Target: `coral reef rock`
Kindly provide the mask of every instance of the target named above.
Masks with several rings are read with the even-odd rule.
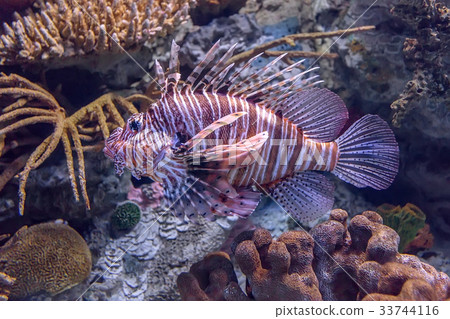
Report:
[[[412,115],[411,123],[418,129],[424,133],[437,138],[445,137],[450,139],[450,132],[448,128],[448,121],[449,115],[448,102],[450,98],[450,81],[448,74],[450,56],[448,48],[450,41],[450,11],[444,4],[434,0],[424,1],[417,1],[400,0],[391,11],[393,15],[397,16],[413,28],[415,36],[406,38],[403,47],[403,54],[406,65],[414,71],[414,76],[406,85],[398,100],[394,101],[391,106],[395,113],[393,120],[394,125],[400,126],[403,120],[408,113]]]
[[[197,0],[197,6],[190,11],[190,15],[192,19],[194,24],[199,25],[204,25],[208,23],[215,18],[223,16],[227,16],[238,12],[240,8],[244,6],[247,0]]]
[[[109,219],[101,218],[94,218],[95,226],[88,235],[87,242],[93,254],[94,263],[89,282],[84,283],[70,290],[52,298],[39,296],[38,300],[133,300],[176,300],[180,298],[176,288],[176,278],[182,272],[188,270],[190,265],[201,259],[209,252],[218,250],[227,237],[235,221],[231,218],[218,218],[214,223],[203,219],[197,224],[187,223],[173,216],[170,211],[160,207],[156,209],[142,209],[141,220],[132,230],[118,238],[110,238],[109,233]]]
[[[0,0],[0,19],[3,20],[7,20],[14,11],[18,11],[28,7],[36,0]]]
[[[394,230],[382,224],[382,217],[373,211],[366,211],[352,218],[347,226],[348,213],[344,210],[336,209],[331,212],[329,220],[316,226],[308,233],[304,231],[289,231],[280,236],[279,240],[274,240],[268,231],[260,228],[253,231],[246,231],[237,236],[232,249],[237,263],[247,278],[245,294],[240,288],[230,270],[231,264],[229,257],[225,253],[208,255],[204,260],[192,266],[191,271],[180,275],[178,283],[182,298],[192,300],[258,300],[447,300],[450,292],[450,280],[448,276],[420,260],[416,256],[398,253],[399,236]]]
[[[57,0],[37,0],[33,9],[29,8],[20,13],[15,13],[11,23],[5,23],[0,34],[0,64],[17,64],[48,60],[54,58],[66,58],[91,54],[101,54],[107,52],[120,52],[121,48],[128,49],[133,49],[147,41],[153,41],[156,37],[164,36],[188,18],[189,7],[195,4],[195,0],[165,0],[155,1],[141,0],[137,1],[127,0],[119,1],[109,0],[95,1],[81,0],[77,1]]]
[[[14,283],[5,289],[9,291],[9,299],[21,299],[42,292],[54,295],[72,287],[83,281],[89,276],[92,266],[91,253],[84,239],[72,228],[62,223],[50,222],[22,228],[0,248],[0,272],[14,278]],[[0,280],[0,290],[4,289],[2,280]]]

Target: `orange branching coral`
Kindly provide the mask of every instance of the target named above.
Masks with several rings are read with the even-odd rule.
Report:
[[[57,294],[78,284],[89,276],[92,265],[92,260],[89,248],[84,240],[73,228],[61,223],[50,222],[36,225],[29,227],[25,226],[18,230],[4,246],[0,247],[0,299],[2,290],[8,290],[9,297],[15,299],[24,298],[42,291],[52,294]]]
[[[153,1],[143,0],[124,0],[120,1],[110,0],[93,1],[85,0],[70,1],[66,0],[37,0],[33,9],[29,8],[22,14],[15,13],[11,24],[4,24],[3,30],[0,34],[0,64],[16,64],[53,58],[80,56],[88,54],[119,51],[121,46],[126,49],[135,47],[171,32],[174,28],[187,19],[189,7],[195,5],[195,0],[157,0]]]
[[[27,126],[42,123],[53,125],[53,132],[37,146],[35,150],[28,156],[21,156],[4,169],[0,176],[0,192],[4,186],[14,175],[17,171],[23,168],[19,175],[19,212],[23,215],[25,199],[25,187],[30,171],[39,167],[52,153],[62,140],[72,187],[76,201],[80,200],[74,168],[72,147],[76,154],[78,162],[78,178],[83,198],[89,209],[89,200],[86,189],[84,152],[95,147],[96,137],[99,136],[105,139],[109,136],[111,129],[124,125],[124,120],[117,106],[121,109],[123,113],[134,113],[138,112],[131,101],[147,98],[138,95],[132,96],[127,99],[111,93],[104,95],[67,117],[64,109],[48,91],[22,77],[13,74],[9,76],[2,74],[0,78],[0,106],[4,106],[0,115],[0,141],[5,139],[8,134],[19,129],[23,129]],[[91,145],[83,146],[82,141]],[[0,157],[4,155],[0,151]]]
[[[15,279],[11,277],[4,273],[0,272],[0,301],[5,301],[9,299],[10,291],[12,286],[15,281]]]

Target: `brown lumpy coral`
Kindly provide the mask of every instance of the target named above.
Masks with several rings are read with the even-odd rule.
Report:
[[[282,235],[277,241],[273,240],[269,232],[263,229],[257,229],[254,232],[251,240],[246,240],[237,245],[235,252],[236,260],[240,266],[242,271],[247,277],[248,282],[247,293],[249,296],[257,300],[321,300],[321,296],[318,288],[318,281],[311,266],[313,258],[313,242],[310,236],[306,232],[296,231],[288,232]]]
[[[447,275],[420,261],[416,256],[398,253],[399,236],[394,230],[382,224],[382,217],[374,212],[368,211],[356,216],[347,224],[348,213],[343,210],[337,209],[332,211],[329,220],[316,226],[308,233],[304,231],[292,231],[282,234],[278,240],[273,240],[268,230],[260,229],[245,232],[238,236],[233,249],[237,263],[247,278],[246,294],[234,283],[229,283],[224,289],[224,298],[228,300],[243,300],[247,299],[262,300],[444,300],[448,298],[450,281]],[[188,285],[196,284],[194,280],[183,284]],[[185,290],[189,287],[179,287]]]
[[[416,280],[417,285],[423,286],[423,280],[431,287],[435,287],[435,294],[424,294],[419,300],[446,300],[448,291],[449,279],[446,274],[438,272],[432,267],[422,262],[415,256],[398,253],[399,235],[392,229],[382,224],[382,217],[375,212],[367,211],[354,217],[347,226],[341,221],[333,220],[337,212],[347,218],[345,210],[333,210],[329,221],[323,223],[310,230],[316,244],[314,249],[315,261],[314,270],[319,279],[322,296],[326,300],[372,300],[371,294],[387,294],[396,297],[404,288],[404,284],[409,280]]]
[[[9,292],[9,298],[20,299],[41,292],[52,294],[57,294],[76,285],[87,278],[91,270],[92,263],[90,251],[84,239],[73,229],[66,224],[49,222],[32,226],[28,228],[24,225],[4,246],[0,247],[0,272],[15,279],[14,283],[6,288]],[[4,289],[5,285],[0,282],[0,289]]]
[[[177,283],[183,300],[225,300],[224,292],[226,287],[231,283],[237,284],[237,279],[231,262],[228,254],[221,252],[216,252],[207,255],[204,259],[197,263],[193,264],[188,273],[181,273],[177,280]]]
[[[118,44],[125,49],[133,48],[147,41],[166,34],[172,32],[174,28],[187,19],[189,7],[194,4],[195,0],[156,0],[152,1],[144,0],[104,0],[98,1],[80,0],[76,1],[58,0],[37,0],[33,9],[29,8],[21,13],[15,13],[11,24],[3,24],[3,30],[0,34],[0,64],[16,64],[38,60],[47,60],[51,58],[64,58],[109,52],[116,52],[120,50]]]

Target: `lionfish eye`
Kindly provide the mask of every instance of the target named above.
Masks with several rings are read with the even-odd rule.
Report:
[[[135,120],[132,120],[129,124],[131,130],[136,132],[140,130],[141,126],[140,122]]]
[[[177,132],[175,137],[174,138],[176,147],[180,146],[180,144],[186,143],[188,140],[188,136],[179,132]]]

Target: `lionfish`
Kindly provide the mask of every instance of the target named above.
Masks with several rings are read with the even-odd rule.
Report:
[[[124,128],[116,128],[106,141],[104,153],[115,162],[116,173],[121,174],[126,167],[136,179],[146,176],[163,185],[165,198],[176,216],[196,221],[199,216],[214,220],[214,215],[247,217],[255,210],[263,193],[269,194],[289,213],[302,223],[316,219],[331,209],[334,201],[334,185],[320,171],[331,172],[339,178],[360,188],[368,186],[378,190],[389,187],[398,172],[399,148],[393,133],[386,122],[375,115],[366,115],[358,120],[339,136],[348,118],[346,106],[339,96],[327,89],[314,86],[319,83],[314,76],[307,77],[311,69],[274,83],[276,79],[298,67],[303,61],[291,64],[278,72],[268,72],[284,55],[279,56],[262,68],[240,80],[259,56],[255,56],[238,69],[228,62],[236,46],[232,46],[220,59],[215,59],[220,43],[216,42],[184,82],[180,80],[178,53],[180,47],[173,41],[168,72],[155,60],[156,80],[162,92],[159,100],[151,105],[147,112],[131,115]]]

